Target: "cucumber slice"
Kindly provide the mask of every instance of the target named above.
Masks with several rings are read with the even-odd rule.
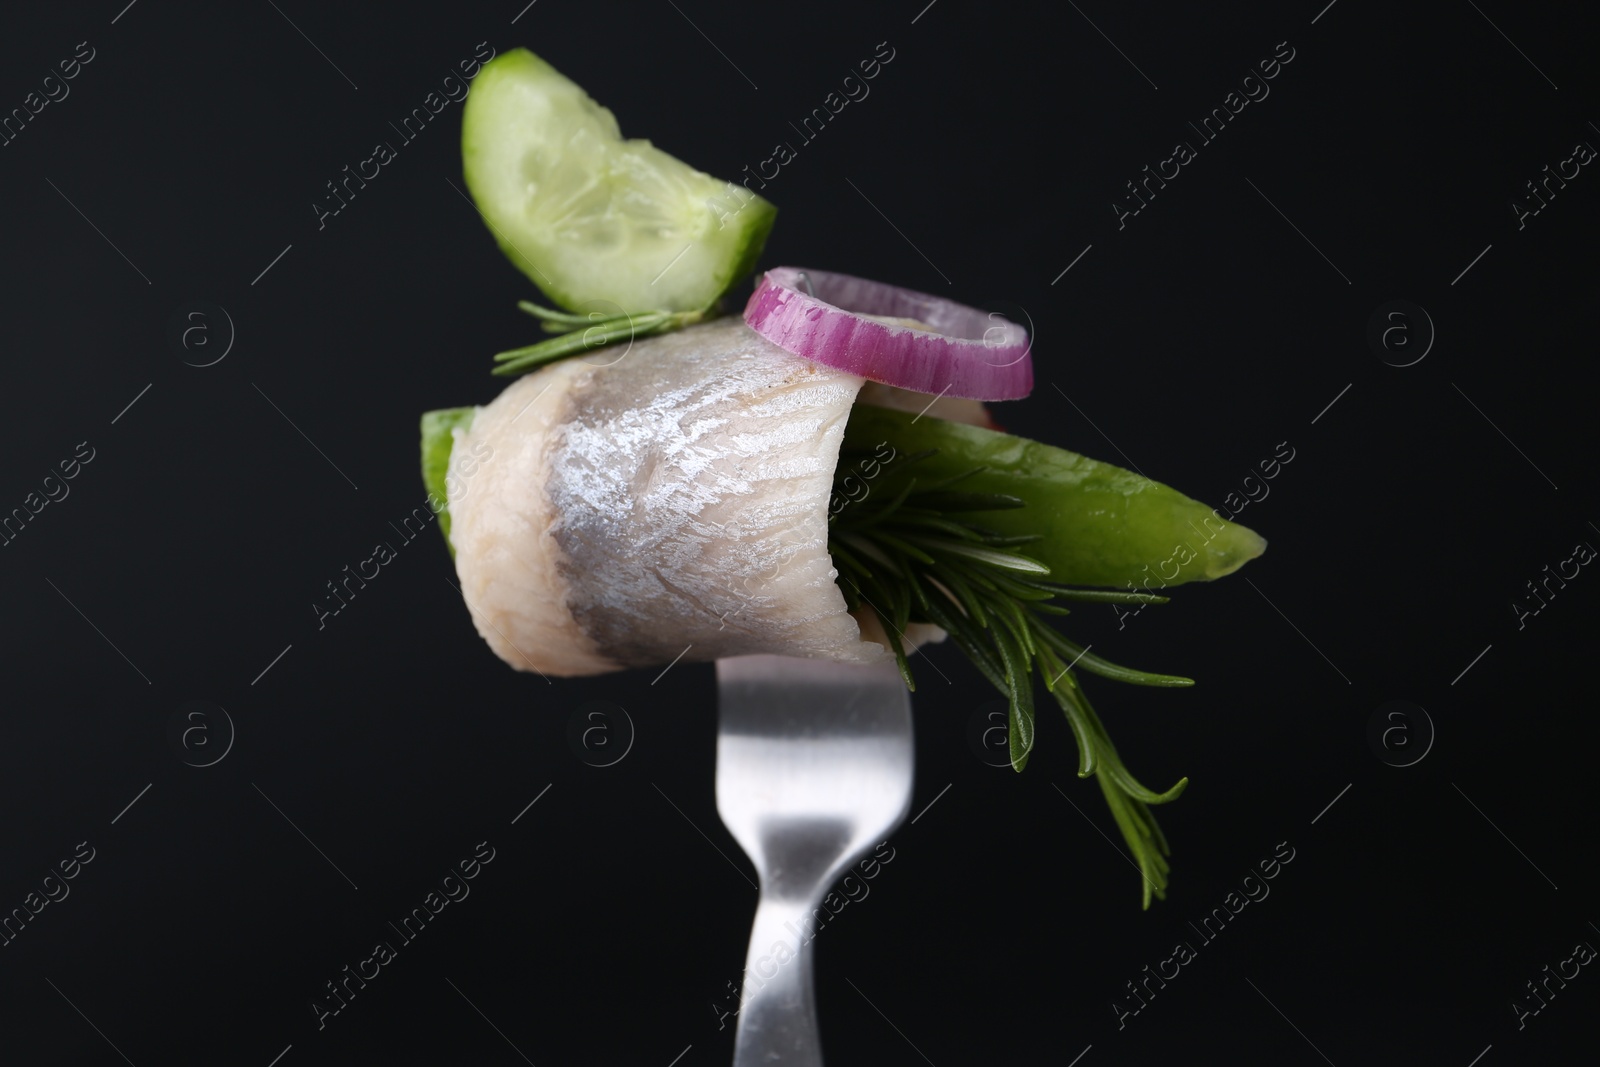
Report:
[[[1263,553],[1267,542],[1250,528],[1223,519],[1210,508],[1165,485],[1124,469],[1035,441],[978,427],[859,403],[851,409],[840,456],[870,453],[883,441],[907,456],[931,448],[938,452],[874,483],[869,492],[895,494],[908,476],[925,485],[983,468],[951,487],[963,493],[1006,494],[1026,501],[1026,507],[975,513],[973,522],[1002,535],[1043,535],[1018,550],[1051,568],[1047,581],[1061,584],[1121,588],[1132,582],[1138,591],[1156,591],[1166,586],[1224,577]]]
[[[775,206],[742,186],[713,178],[641,140],[623,140],[615,117],[542,59],[522,48],[498,55],[479,72],[464,106],[462,143],[465,181],[503,251],[551,300],[572,311],[700,310],[752,270],[775,218]]]
[[[453,429],[458,426],[469,427],[477,409],[473,406],[430,411],[423,414],[420,421],[422,478],[428,493],[428,506],[437,513],[440,529],[453,559],[454,551],[449,535],[451,522],[448,507],[447,478],[450,458],[454,442]]]

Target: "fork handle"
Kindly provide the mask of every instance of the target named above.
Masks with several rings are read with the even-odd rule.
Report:
[[[815,1004],[812,964],[813,910],[818,902],[783,899],[768,900],[763,894],[754,919],[744,975],[743,998],[737,1022],[734,1067],[823,1067]]]

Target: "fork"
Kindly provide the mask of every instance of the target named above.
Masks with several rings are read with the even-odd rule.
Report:
[[[811,945],[818,905],[833,883],[904,819],[911,800],[913,753],[909,694],[894,664],[864,666],[760,654],[717,660],[719,714],[715,792],[719,816],[757,869],[761,889],[748,947],[733,1067],[822,1067],[814,998]]]

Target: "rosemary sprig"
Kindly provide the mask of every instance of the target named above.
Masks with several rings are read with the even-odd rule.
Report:
[[[498,353],[493,357],[497,365],[491,373],[502,376],[520,375],[561,359],[602,348],[617,342],[666,333],[716,317],[719,312],[715,307],[695,311],[677,312],[657,310],[607,315],[600,312],[577,314],[544,307],[528,301],[519,301],[518,308],[540,320],[543,330],[556,336],[534,344]]]
[[[1166,894],[1169,847],[1149,808],[1178,798],[1189,781],[1185,777],[1161,794],[1144,786],[1127,770],[1074,673],[1075,668],[1131,684],[1164,687],[1192,686],[1191,679],[1136,670],[1107,661],[1064,637],[1046,619],[1069,612],[1058,601],[1102,603],[1165,603],[1168,598],[1152,594],[1074,588],[1046,581],[1049,569],[1020,550],[1038,537],[1002,537],[967,519],[971,513],[1024,507],[1027,502],[1011,495],[965,492],[958,483],[984,469],[980,467],[938,483],[923,485],[912,475],[896,493],[869,490],[830,511],[830,551],[841,575],[839,582],[851,611],[865,604],[877,614],[908,688],[916,688],[902,641],[909,622],[937,624],[1009,702],[1008,741],[1011,766],[1021,772],[1035,743],[1034,673],[1063,711],[1079,747],[1079,777],[1095,777],[1143,876],[1143,907]],[[932,450],[888,460],[879,473],[900,472],[931,454]],[[848,456],[841,456],[836,478],[849,477]]]

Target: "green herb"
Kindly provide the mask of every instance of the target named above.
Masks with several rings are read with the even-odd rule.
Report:
[[[578,314],[547,308],[528,301],[520,301],[517,307],[541,321],[544,332],[560,335],[528,346],[500,352],[493,357],[497,365],[491,373],[504,376],[520,375],[561,359],[606,347],[614,342],[652,336],[677,330],[714,317],[720,313],[714,308],[680,312],[658,310],[607,315],[597,312]]]
[[[1072,671],[1073,667],[1131,683],[1156,686],[1191,686],[1191,679],[1127,669],[1099,658],[1060,635],[1042,616],[1067,612],[1057,601],[1072,600],[1131,603],[1164,603],[1167,598],[1148,594],[1076,589],[1041,580],[1049,568],[1014,549],[1020,540],[952,516],[1026,506],[1019,498],[995,494],[950,492],[952,486],[982,472],[981,466],[955,478],[920,485],[913,476],[896,495],[874,494],[846,504],[830,520],[830,549],[840,572],[840,584],[851,611],[865,604],[879,616],[907,686],[916,688],[901,638],[909,622],[930,622],[941,627],[976,666],[1009,700],[1008,740],[1012,767],[1021,772],[1034,744],[1033,675],[1036,671],[1065,713],[1080,749],[1079,777],[1095,776],[1145,879],[1143,904],[1166,895],[1168,845],[1147,806],[1174,800],[1188,783],[1186,777],[1162,794],[1146,788],[1127,771]],[[913,464],[928,453],[902,459]]]
[[[1034,675],[1062,709],[1079,748],[1079,777],[1095,777],[1143,878],[1143,906],[1166,895],[1169,847],[1149,808],[1176,799],[1188,785],[1185,777],[1163,793],[1147,788],[1127,770],[1075,673],[1081,671],[1132,684],[1162,687],[1192,686],[1192,679],[1126,668],[1106,660],[1060,634],[1049,620],[1069,613],[1065,603],[1160,604],[1167,597],[1134,588],[1140,561],[1163,560],[1179,539],[1201,542],[1162,585],[1228,573],[1260,553],[1265,543],[1247,528],[1217,521],[1210,509],[1157,482],[1050,446],[980,428],[858,404],[848,422],[830,509],[830,548],[849,609],[869,606],[880,620],[907,686],[915,688],[904,646],[904,632],[912,621],[936,624],[1008,701],[1008,744],[1011,766],[1022,771],[1035,741]],[[1080,586],[1127,584],[1127,591]],[[1199,515],[1211,523],[1199,537]]]

